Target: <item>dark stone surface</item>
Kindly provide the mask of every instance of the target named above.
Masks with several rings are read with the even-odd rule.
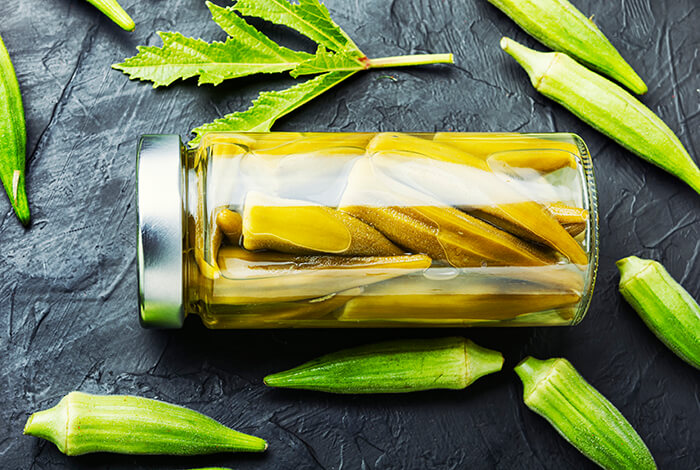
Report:
[[[25,103],[28,128],[28,186],[33,222],[27,231],[18,224],[5,197],[0,197],[0,468],[6,469],[165,469],[222,465],[238,468],[312,469],[589,468],[594,467],[522,403],[521,386],[511,368],[525,355],[564,356],[626,416],[646,442],[661,468],[688,469],[700,467],[700,375],[665,348],[618,296],[615,260],[630,254],[660,259],[697,299],[700,295],[700,197],[684,184],[617,146],[533,90],[523,71],[497,47],[504,33],[531,46],[536,43],[486,1],[328,0],[329,11],[371,57],[418,52],[455,52],[456,65],[362,73],[280,122],[277,130],[370,130],[571,131],[582,135],[594,157],[600,196],[601,261],[595,297],[585,322],[574,328],[440,330],[268,331],[208,331],[192,320],[180,331],[142,331],[136,316],[134,169],[136,142],[141,133],[181,133],[230,111],[245,109],[260,89],[280,88],[291,82],[285,77],[259,77],[199,88],[191,81],[156,91],[108,67],[133,53],[137,44],[159,44],[155,30],[174,30],[208,39],[224,39],[202,2],[178,0],[122,1],[138,22],[135,34],[124,33],[81,0],[2,0],[0,31],[15,62]],[[190,406],[240,430],[266,437],[271,447],[265,455],[217,455],[184,459],[96,455],[68,459],[47,443],[21,434],[28,413],[52,405],[74,388],[88,392],[138,394]],[[503,350],[507,359],[504,372],[481,380],[463,392],[436,391],[405,396],[343,397],[265,389],[262,376],[338,348],[386,338],[439,336],[465,334],[484,346]],[[697,160],[700,156],[700,8],[695,0],[579,1],[651,87],[643,101],[666,120]]]

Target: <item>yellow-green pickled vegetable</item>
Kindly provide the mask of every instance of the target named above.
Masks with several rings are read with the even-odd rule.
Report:
[[[652,260],[640,259],[634,255],[617,261],[621,277],[619,287],[621,293],[655,335],[679,357],[696,368],[700,369],[700,307],[690,294],[678,283],[671,276],[661,264]]]
[[[621,87],[581,65],[563,53],[541,53],[528,48],[504,36],[501,40],[501,47],[517,61],[527,72],[536,90],[565,107],[585,122],[611,138],[635,154],[669,172],[684,181],[700,194],[700,170],[678,138],[668,126],[648,108]]]
[[[532,410],[543,417],[570,443],[586,456],[603,468],[610,470],[644,470],[657,469],[654,460],[643,441],[622,414],[603,396],[584,379],[566,359],[558,358],[543,360],[527,357],[514,369],[524,384],[524,403]]]
[[[67,455],[79,455],[96,452],[107,452],[127,454],[170,455],[191,455],[239,451],[262,452],[268,447],[263,439],[235,431],[200,413],[186,408],[155,400],[133,396],[109,395],[92,395],[79,392],[70,392],[55,407],[32,414],[25,425],[24,433],[48,440],[56,445],[61,452]]]
[[[0,37],[0,177],[10,201],[18,218],[26,226],[31,218],[25,189],[25,168],[26,134],[23,106],[19,87],[12,62],[3,42]]]
[[[343,350],[323,356],[290,370],[270,375],[264,378],[265,384],[273,387],[303,389],[344,394],[399,393],[436,389],[463,389],[482,376],[501,370],[503,358],[500,352],[483,348],[464,338],[454,337],[434,339],[390,341]]]
[[[116,0],[86,0],[98,9],[120,27],[127,31],[131,31],[135,29],[135,24],[133,20],[125,10],[120,5]]]
[[[647,86],[594,23],[567,0],[489,0],[489,2],[501,10],[533,37],[553,50],[566,53],[588,66],[612,78],[637,94],[647,93]]]

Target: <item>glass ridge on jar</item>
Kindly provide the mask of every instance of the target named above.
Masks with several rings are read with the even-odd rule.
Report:
[[[197,314],[208,328],[486,326],[576,325],[585,315],[595,280],[598,253],[596,192],[591,160],[583,141],[574,134],[421,133],[270,133],[213,133],[205,135],[197,149],[185,149],[176,135],[143,136],[139,146],[138,180],[140,312],[143,326],[180,327],[186,315]]]

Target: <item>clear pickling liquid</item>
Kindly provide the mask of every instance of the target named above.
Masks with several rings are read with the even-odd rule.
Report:
[[[185,262],[186,312],[196,314],[211,328],[239,328],[387,326],[567,325],[577,323],[585,313],[595,275],[597,252],[597,219],[592,168],[584,143],[572,134],[368,133],[227,133],[206,135],[199,147],[188,152],[185,177],[187,221]]]

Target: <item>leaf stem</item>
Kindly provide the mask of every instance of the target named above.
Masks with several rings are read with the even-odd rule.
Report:
[[[453,54],[449,54],[433,54],[413,55],[386,57],[367,60],[368,68],[380,68],[406,66],[423,65],[441,63],[454,63],[453,58]]]

